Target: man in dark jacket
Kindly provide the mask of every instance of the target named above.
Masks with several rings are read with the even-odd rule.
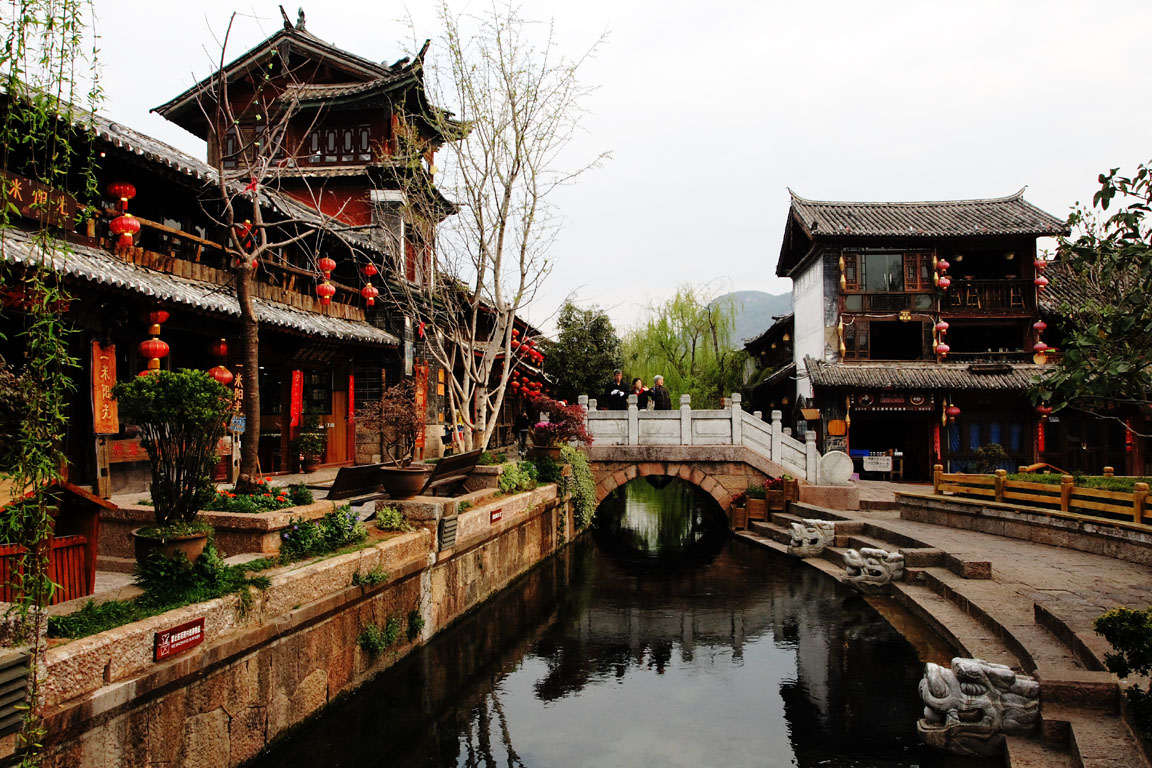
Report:
[[[623,384],[623,375],[621,369],[616,369],[613,374],[613,380],[605,388],[598,403],[600,408],[608,410],[626,410],[628,393],[627,386]]]
[[[664,384],[664,377],[661,375],[656,375],[653,380],[654,384],[649,393],[650,397],[654,403],[654,410],[671,410],[671,396]]]

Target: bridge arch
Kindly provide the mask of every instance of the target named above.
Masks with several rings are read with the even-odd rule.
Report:
[[[593,477],[596,482],[596,501],[598,505],[611,493],[634,479],[652,476],[678,478],[701,489],[715,500],[725,515],[731,517],[729,512],[736,494],[745,490],[750,483],[764,482],[769,475],[745,464],[735,465],[725,463],[700,465],[671,461],[654,461],[626,462],[592,462]]]

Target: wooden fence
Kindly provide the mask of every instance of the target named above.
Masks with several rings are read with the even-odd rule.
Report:
[[[93,588],[86,556],[87,538],[80,535],[57,536],[52,540],[48,566],[48,578],[58,586],[51,600],[52,605],[79,597],[92,594]],[[0,601],[13,602],[19,595],[15,584],[20,557],[25,548],[11,544],[1,544],[0,552]]]
[[[1152,521],[1146,516],[1149,488],[1148,483],[1136,482],[1132,493],[1075,487],[1072,475],[1062,475],[1060,485],[1008,479],[1006,470],[997,470],[993,475],[944,473],[942,465],[934,465],[933,493],[952,495],[1018,505],[1083,517],[1127,522],[1142,525],[1152,525]]]

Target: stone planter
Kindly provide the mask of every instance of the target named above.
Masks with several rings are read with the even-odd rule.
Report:
[[[408,467],[384,467],[380,469],[381,486],[393,500],[409,499],[415,497],[423,487],[428,477],[435,468],[430,465],[416,465]]]
[[[549,445],[534,445],[530,452],[533,459],[548,459],[558,463],[561,458],[561,446]]]
[[[768,507],[765,499],[749,498],[746,500],[747,514],[748,521],[764,521],[768,518],[767,513]]]
[[[160,538],[149,536],[143,536],[138,532],[142,529],[138,528],[131,532],[134,543],[134,551],[137,564],[144,564],[152,554],[157,553],[170,560],[175,559],[182,554],[186,559],[189,566],[197,560],[205,548],[209,537],[209,533],[197,533]]]

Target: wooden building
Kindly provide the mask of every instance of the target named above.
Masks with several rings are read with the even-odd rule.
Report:
[[[1104,435],[1096,424],[1093,453],[1081,448],[1082,419],[1074,414],[1047,419],[1025,395],[1032,380],[1055,353],[1040,312],[1048,264],[1037,254],[1037,239],[1067,232],[1062,221],[1026,202],[1021,192],[1003,198],[930,202],[881,203],[813,201],[793,194],[776,273],[793,279],[795,392],[796,429],[817,428],[822,450],[845,450],[858,459],[858,467],[888,467],[896,477],[927,479],[938,461],[954,472],[976,467],[993,442],[1004,449],[1000,465],[1011,469],[1043,460],[1066,469],[1099,471],[1105,463],[1127,470],[1122,429]],[[816,408],[821,419],[804,419]]]

